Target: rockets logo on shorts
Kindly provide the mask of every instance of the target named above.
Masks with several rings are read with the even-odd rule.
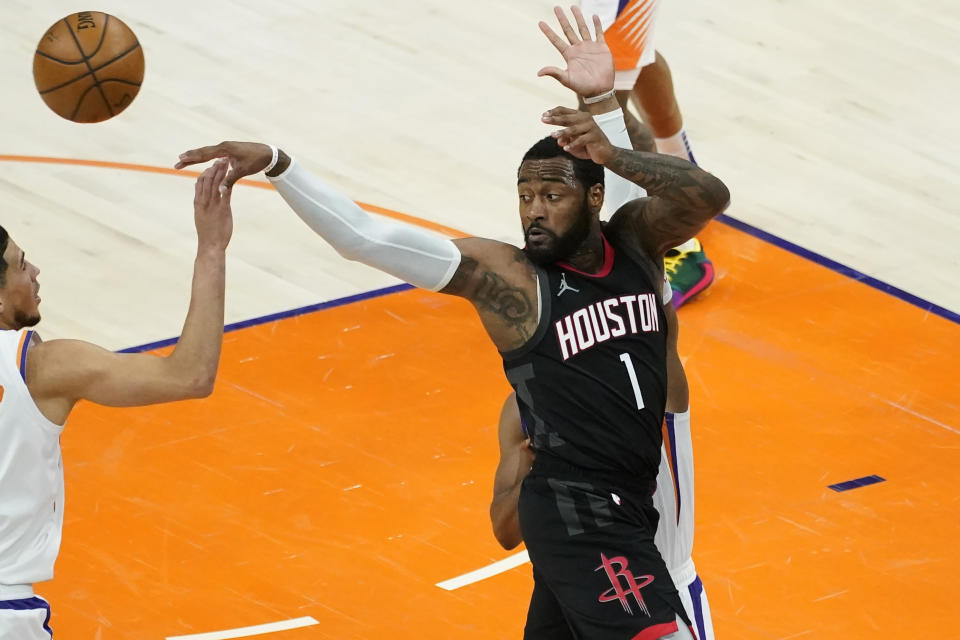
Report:
[[[642,613],[649,617],[650,613],[640,590],[654,581],[653,575],[634,576],[628,568],[628,560],[624,557],[620,556],[609,559],[601,552],[601,565],[597,567],[595,571],[603,569],[611,583],[612,588],[602,593],[598,599],[600,603],[619,601],[625,612],[634,615],[627,596],[632,596]],[[620,583],[622,577],[625,583]]]
[[[658,304],[655,294],[629,295],[611,298],[589,305],[563,317],[554,324],[562,356],[564,361],[580,352],[611,339],[631,334],[660,332]]]

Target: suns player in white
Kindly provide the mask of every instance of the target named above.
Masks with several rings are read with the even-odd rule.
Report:
[[[0,226],[0,453],[0,640],[51,640],[50,609],[46,601],[34,594],[33,584],[51,579],[60,545],[64,502],[63,470],[59,439],[68,415],[81,398],[107,406],[138,406],[206,396],[212,392],[222,341],[225,279],[225,251],[233,230],[229,191],[222,196],[217,188],[227,168],[222,164],[207,170],[197,181],[194,205],[198,244],[189,309],[179,343],[172,353],[164,358],[145,354],[117,354],[77,339],[42,342],[32,327],[40,321],[38,269],[26,259],[25,253]]]
[[[662,297],[669,333],[667,349],[668,385],[661,460],[653,502],[660,515],[655,541],[693,624],[698,640],[715,640],[708,601],[692,559],[694,524],[694,479],[688,384],[678,350],[678,318],[672,300],[672,290],[665,278]],[[522,540],[517,508],[521,485],[530,469],[533,458],[514,394],[510,394],[503,405],[499,422],[500,459],[496,472],[490,514],[495,536],[505,549],[514,549]],[[550,124],[577,128],[582,131],[593,128],[602,132],[616,146],[648,151],[649,136],[634,136],[632,143],[621,112],[616,111],[593,118],[588,114],[558,107],[550,112]],[[610,216],[625,202],[646,195],[638,186],[606,170],[605,210]],[[573,637],[557,609],[557,626],[550,629],[555,640]]]
[[[604,37],[613,57],[616,71],[614,85],[619,102],[625,107],[631,100],[643,119],[642,123],[626,110],[625,117],[632,140],[644,139],[644,146],[655,143],[657,151],[695,162],[675,93],[671,71],[665,59],[654,47],[660,0],[579,0],[580,8],[585,16],[598,15],[604,28]],[[674,303],[677,308],[704,290],[713,282],[714,269],[698,239],[694,238],[668,252],[665,258],[665,265],[674,295]]]

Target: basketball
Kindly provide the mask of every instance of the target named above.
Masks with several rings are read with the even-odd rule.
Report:
[[[114,16],[97,11],[86,11],[69,15],[52,25],[40,40],[35,52],[33,70],[35,84],[42,98],[49,108],[62,117],[78,123],[100,122],[112,118],[126,109],[138,93],[144,76],[144,58],[142,49],[136,37],[126,24]]]

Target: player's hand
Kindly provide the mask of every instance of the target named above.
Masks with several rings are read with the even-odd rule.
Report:
[[[567,40],[566,42],[559,36],[542,20],[539,24],[541,30],[562,55],[568,67],[564,70],[552,66],[544,67],[538,72],[538,76],[551,76],[582,97],[593,97],[611,91],[614,85],[614,67],[612,55],[604,40],[603,29],[598,16],[592,16],[596,35],[595,41],[591,36],[589,29],[579,8],[574,6],[570,8],[576,21],[579,33],[572,27],[563,11],[560,7],[555,7],[554,11]]]
[[[563,149],[578,158],[591,160],[600,165],[604,165],[609,161],[613,151],[613,147],[603,132],[590,114],[561,106],[550,110],[543,114],[542,118],[543,122],[565,128],[555,131],[551,134]]]
[[[528,437],[520,445],[520,453],[517,470],[516,482],[514,486],[520,486],[525,478],[529,473],[536,456],[535,452],[531,449],[531,442]]]
[[[225,142],[219,144],[200,148],[187,151],[181,154],[175,168],[180,169],[190,165],[207,162],[214,159],[223,158],[228,161],[228,169],[224,178],[220,184],[221,192],[230,189],[236,181],[243,177],[258,173],[266,168],[272,159],[272,150],[268,145],[248,142]]]
[[[194,211],[199,244],[201,248],[208,248],[221,251],[225,250],[231,238],[233,227],[232,212],[230,202],[232,190],[228,189],[223,192],[219,188],[226,176],[228,168],[227,160],[221,159],[205,170],[197,180],[195,186]]]

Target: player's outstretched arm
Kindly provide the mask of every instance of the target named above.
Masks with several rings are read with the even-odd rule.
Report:
[[[500,457],[494,480],[494,494],[490,509],[490,516],[494,534],[499,543],[507,550],[513,549],[522,542],[523,538],[520,528],[517,508],[520,490],[523,480],[528,474],[533,461],[534,455],[529,446],[529,441],[523,432],[515,394],[510,394],[504,402],[499,420],[498,430]]]
[[[192,150],[181,155],[177,168],[216,158],[226,159],[231,167],[223,186],[228,189],[238,178],[266,169],[268,178],[293,211],[311,228],[345,258],[363,263],[390,274],[418,287],[438,291],[447,286],[459,266],[461,257],[458,248],[451,240],[429,231],[372,216],[347,197],[331,187],[281,150],[277,150],[275,167],[269,168],[272,155],[270,146],[257,143],[239,142],[223,142],[218,145]]]
[[[54,340],[37,344],[28,351],[26,382],[31,393],[44,415],[56,423],[63,423],[75,403],[82,398],[108,406],[137,406],[206,396],[212,392],[219,361],[223,329],[225,274],[225,251],[232,233],[232,216],[229,191],[222,195],[216,190],[227,170],[225,162],[210,168],[197,180],[194,204],[198,243],[190,303],[181,338],[171,354],[164,357],[142,354],[117,354],[86,342],[74,340]]]
[[[464,297],[472,302],[494,344],[503,352],[523,345],[535,331],[538,320],[536,271],[521,250],[511,245],[483,238],[452,240],[414,226],[372,216],[282,151],[278,151],[276,165],[266,173],[285,201],[302,220],[344,257],[378,269],[418,287]],[[232,168],[225,185],[244,176],[268,168],[273,154],[270,146],[256,143],[225,142],[218,145],[188,151],[181,155],[177,168],[217,158],[227,158]]]

